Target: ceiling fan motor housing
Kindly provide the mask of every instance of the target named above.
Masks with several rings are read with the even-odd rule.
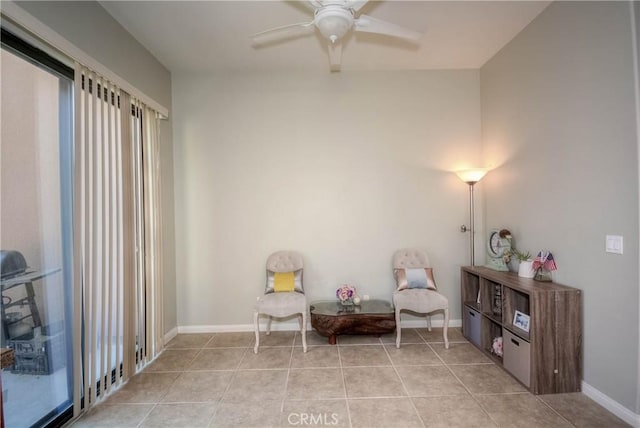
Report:
[[[351,28],[354,22],[354,17],[353,13],[350,9],[346,9],[338,5],[329,5],[317,10],[315,16],[314,23],[324,37],[334,43],[342,38]]]

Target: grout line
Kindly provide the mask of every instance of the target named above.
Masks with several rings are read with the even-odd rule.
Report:
[[[280,409],[279,426],[282,426],[282,422],[284,415],[284,405],[287,398],[288,390],[288,385],[291,372],[291,368],[293,360],[293,357],[295,349],[295,341],[298,333],[295,332],[292,345],[291,344],[291,349],[288,367],[287,368],[287,373],[285,383],[285,387],[284,392],[281,403]]]
[[[200,349],[205,348],[208,343],[215,337],[215,333],[206,333],[207,335],[211,335],[211,337],[202,345],[197,346],[177,347],[169,346],[177,337],[177,335],[169,342],[164,345],[163,350],[185,349]]]
[[[398,371],[395,365],[388,350],[385,345],[383,348],[387,356],[392,363],[392,367],[397,377],[400,381],[403,389],[404,390],[409,401],[422,425],[422,426],[426,428],[426,425],[419,412],[410,393]]]
[[[156,403],[159,405],[174,405],[195,404],[213,404],[217,403],[218,400],[214,400],[210,401],[172,401],[168,402]],[[141,405],[145,403],[137,403],[136,405]],[[120,405],[124,405],[127,403],[120,403],[122,404],[117,404]],[[151,403],[147,403],[146,404],[153,404]]]
[[[497,396],[516,395],[524,395],[528,394],[533,395],[535,395],[526,390],[522,390],[524,391],[501,392],[481,393],[475,393],[472,395],[479,396]]]
[[[224,398],[235,379],[238,371],[238,367],[246,354],[249,348],[247,347],[241,358],[240,358],[236,367],[232,372],[231,378],[229,382],[220,397],[218,401],[214,411],[207,424],[207,427],[211,427],[214,419],[216,417],[221,406]]]
[[[440,395],[422,395],[410,397],[406,396],[388,395],[375,396],[357,397],[351,397],[347,399],[353,401],[362,400],[385,399],[399,399],[401,400],[409,398],[428,398],[426,399],[445,397],[461,397],[464,395],[458,394],[444,394]],[[345,400],[342,398],[292,398],[286,401],[336,401]],[[510,395],[508,394],[502,394],[505,395]]]
[[[180,371],[176,373],[180,373],[175,377],[171,383],[166,389],[162,395],[161,393],[161,395],[156,402],[156,404],[161,402],[164,398],[169,392],[170,390],[175,384],[180,377],[181,377],[182,373],[185,373],[182,371]]]
[[[291,367],[292,372],[293,371],[308,370],[321,370],[334,369],[338,369],[341,367],[339,366],[315,366],[313,367]]]
[[[216,335],[214,332],[211,337],[203,346],[203,348],[206,348],[208,344],[214,340],[216,336]]]
[[[550,409],[562,419],[568,423],[570,425],[575,427],[576,425],[574,424],[566,418],[558,411],[554,408],[548,403],[541,399],[538,395],[534,395],[532,394],[537,400]]]
[[[456,366],[454,367],[461,366],[473,366],[484,365],[488,366],[492,365],[496,365],[495,363],[488,361],[490,362],[485,362],[465,363],[451,363],[446,365],[451,366]]]
[[[414,397],[398,395],[383,395],[379,396],[374,396],[356,397],[348,398],[352,401],[365,400],[402,400],[406,401],[407,399],[416,398],[429,398],[440,397],[438,396],[422,396]]]
[[[189,372],[189,373],[193,372],[197,372],[201,373],[202,372],[226,372],[235,371],[235,369],[185,369],[184,372]]]
[[[339,343],[339,342],[335,344],[337,345],[328,345],[331,346],[341,346],[345,347],[364,346],[381,346],[381,343]]]
[[[171,348],[167,350],[169,351],[183,350],[196,349],[204,350],[207,349],[243,349],[248,347],[252,347],[252,345],[245,345],[241,346],[217,346],[213,347],[207,346],[195,348]],[[270,347],[274,347],[276,346],[272,346]]]
[[[157,407],[158,403],[154,403],[154,404],[151,408],[142,419],[138,424],[136,427],[141,427],[146,419],[147,419],[153,410]]]
[[[346,385],[346,380],[344,374],[344,368],[340,351],[340,347],[336,345],[338,355],[339,363],[341,374],[344,392],[346,409],[347,411],[347,421],[349,427],[353,427],[350,410],[348,393]]]
[[[349,365],[345,365],[343,366],[350,369],[353,368],[387,368],[391,366],[392,366],[392,364],[384,365],[377,364],[375,365],[363,365],[365,366],[359,365],[352,365],[354,366]]]
[[[157,400],[149,411],[137,426],[137,427],[141,427],[144,422],[149,416],[154,409],[161,403],[164,398],[182,375],[184,372],[184,370],[171,371],[174,373],[179,373],[173,380],[170,385],[166,388],[165,392],[159,396]],[[189,366],[202,351],[202,347],[199,352],[196,352],[189,362],[184,365]],[[143,370],[133,375],[136,376],[146,371],[148,373],[152,374],[157,372]],[[166,349],[166,348],[155,358],[159,358]]]
[[[281,371],[289,369],[285,366],[281,366],[283,367],[279,367],[259,368],[242,368],[238,367],[237,369],[233,369],[232,371],[239,371],[246,372],[253,371],[251,372],[262,371]],[[250,351],[251,354],[254,351]]]
[[[460,379],[453,371],[440,355],[435,351],[431,345],[429,345],[432,350],[436,355],[440,359],[444,365],[455,378],[467,391],[469,395],[476,403],[480,408],[489,418],[496,426],[500,426],[497,422],[488,412],[482,405],[479,401],[467,386]],[[490,363],[493,364],[495,363]],[[470,365],[472,364],[467,364]]]

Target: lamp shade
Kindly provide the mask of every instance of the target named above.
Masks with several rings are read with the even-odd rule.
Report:
[[[486,168],[474,168],[472,169],[468,169],[456,171],[457,176],[463,181],[468,184],[474,184],[481,180],[485,176],[488,171]]]

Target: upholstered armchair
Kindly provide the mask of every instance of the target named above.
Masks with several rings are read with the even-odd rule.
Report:
[[[258,352],[260,336],[259,325],[260,314],[268,316],[266,334],[270,334],[272,318],[281,318],[298,315],[304,353],[307,352],[306,335],[306,327],[308,315],[308,306],[302,285],[303,258],[301,254],[293,251],[278,251],[269,256],[266,263],[267,279],[265,294],[259,298],[255,306],[254,317],[254,326],[256,339],[254,353]]]
[[[395,252],[392,261],[397,288],[393,296],[393,301],[395,309],[396,331],[396,347],[400,349],[401,337],[401,311],[406,310],[426,315],[428,330],[431,331],[431,313],[436,312],[444,312],[443,333],[445,348],[449,347],[447,334],[449,318],[448,299],[437,291],[431,270],[428,256],[425,251],[415,248],[405,248]]]

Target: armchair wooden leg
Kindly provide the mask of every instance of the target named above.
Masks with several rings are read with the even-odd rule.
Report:
[[[444,313],[443,335],[445,345],[445,349],[449,349],[448,333],[449,313],[448,308],[444,308]]]
[[[256,312],[254,312],[254,320],[255,340],[254,353],[258,354],[259,342],[259,314],[256,310]]]
[[[396,348],[400,348],[401,339],[401,335],[400,310],[396,309],[395,313],[396,329]]]
[[[266,331],[266,335],[270,335],[271,331],[271,327],[272,317],[270,316],[268,316],[267,323]]]
[[[429,315],[426,316],[427,327],[429,332],[433,331],[432,330],[431,316]]]
[[[306,327],[307,319],[306,313],[303,313],[301,317],[301,332],[303,348],[303,352],[305,353],[307,352],[306,331]]]

